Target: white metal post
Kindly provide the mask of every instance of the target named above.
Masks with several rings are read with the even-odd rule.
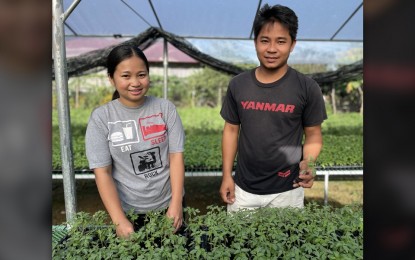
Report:
[[[328,190],[329,178],[329,174],[330,173],[326,172],[324,174],[324,205],[327,205],[328,203]]]
[[[167,41],[168,40],[164,39],[163,57],[164,77],[163,94],[164,99],[167,99],[168,97],[168,46]]]
[[[55,80],[57,92],[57,98],[60,140],[64,191],[66,219],[69,223],[73,219],[76,213],[76,198],[75,181],[73,165],[72,143],[71,139],[70,114],[68,96],[68,85],[66,65],[65,35],[64,30],[64,21],[65,15],[63,11],[63,0],[52,0],[53,27],[52,30],[53,36],[52,40],[53,48],[54,66]],[[72,10],[77,5],[73,6]]]

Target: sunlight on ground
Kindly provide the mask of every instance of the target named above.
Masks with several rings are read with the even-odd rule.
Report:
[[[345,205],[355,203],[363,205],[363,180],[340,180],[338,181],[329,181],[328,192],[329,205],[331,201],[332,202],[337,205],[340,204]],[[305,197],[307,201],[311,201],[316,199],[319,201],[324,200],[324,181],[316,181],[311,189],[305,189]]]

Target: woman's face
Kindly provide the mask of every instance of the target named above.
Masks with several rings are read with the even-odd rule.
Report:
[[[109,77],[111,84],[115,87],[118,92],[120,96],[119,100],[126,106],[131,107],[135,107],[139,106],[143,103],[145,99],[145,95],[148,91],[150,82],[149,75],[148,71],[145,64],[143,60],[135,55],[131,57],[124,60],[117,65],[113,77]]]

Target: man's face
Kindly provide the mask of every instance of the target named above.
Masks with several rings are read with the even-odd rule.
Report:
[[[256,40],[255,41],[255,46],[258,58],[261,66],[269,70],[278,70],[283,67],[287,65],[287,62],[290,52],[294,49],[295,43],[290,37],[288,28],[284,27],[280,22],[271,22],[264,25],[260,31]]]

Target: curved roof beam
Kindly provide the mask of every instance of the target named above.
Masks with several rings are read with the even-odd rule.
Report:
[[[142,20],[150,27],[154,27],[142,16],[130,5],[123,0],[120,1],[125,4],[128,8]]]
[[[361,3],[355,10],[348,18],[340,27],[333,35],[330,39],[330,41],[334,41],[333,40],[337,35],[345,26],[351,19],[359,10],[363,6],[363,2],[361,2]]]
[[[148,0],[149,3],[154,15],[156,19],[160,29],[164,31],[164,30],[158,16],[156,11],[155,10],[155,9],[151,0]]]

